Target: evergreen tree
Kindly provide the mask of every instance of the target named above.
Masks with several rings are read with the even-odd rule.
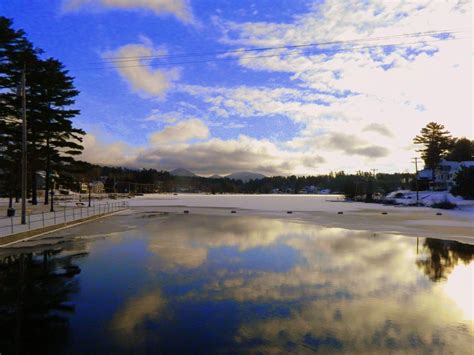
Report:
[[[435,171],[440,162],[445,156],[449,150],[452,144],[452,139],[448,131],[444,131],[445,127],[441,124],[431,122],[421,129],[421,134],[416,136],[413,141],[415,144],[424,145],[419,151],[427,167],[432,170],[432,179],[434,181]]]
[[[0,156],[2,167],[3,182],[11,192],[14,188],[9,182],[18,180],[19,164],[21,153],[21,102],[18,95],[18,88],[23,70],[26,74],[26,89],[28,157],[28,166],[33,204],[37,204],[37,196],[36,175],[38,170],[46,170],[46,190],[45,203],[48,203],[47,193],[50,187],[50,178],[53,167],[59,172],[63,169],[64,165],[72,162],[74,156],[80,154],[83,148],[81,144],[84,131],[73,127],[72,118],[80,112],[70,108],[79,92],[74,88],[73,80],[60,62],[54,59],[43,60],[38,57],[42,52],[36,48],[27,40],[24,31],[12,29],[12,20],[0,16],[0,141],[1,145]]]
[[[464,137],[463,138],[455,139],[453,140],[452,147],[446,157],[447,160],[460,162],[463,161],[467,161],[474,160],[474,142]]]
[[[26,38],[24,31],[20,30],[14,30],[10,19],[0,16],[0,168],[1,182],[3,194],[7,193],[10,198],[10,206],[11,206],[13,194],[18,194],[20,188],[19,184],[20,180],[19,178],[21,171],[21,101],[19,95],[19,87],[23,70],[37,59],[37,55],[40,54],[40,50],[33,48],[33,46]]]
[[[41,163],[46,173],[45,182],[45,204],[48,204],[48,194],[50,187],[52,168],[59,171],[63,170],[63,165],[71,163],[74,156],[81,154],[83,148],[80,144],[85,131],[73,127],[71,119],[75,116],[79,114],[79,110],[66,108],[74,104],[74,99],[79,93],[74,87],[73,80],[60,62],[51,58],[40,63],[43,66],[40,90],[41,100],[42,106],[40,111],[42,115],[38,121],[39,129],[42,134],[42,144],[39,150],[42,159]]]
[[[455,185],[451,192],[455,195],[461,196],[467,199],[474,199],[474,167],[462,167],[456,175],[455,180]]]

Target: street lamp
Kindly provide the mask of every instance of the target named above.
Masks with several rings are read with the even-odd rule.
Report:
[[[94,185],[90,182],[88,185],[89,189],[88,190],[89,194],[88,195],[88,207],[91,207],[91,190],[93,186]]]

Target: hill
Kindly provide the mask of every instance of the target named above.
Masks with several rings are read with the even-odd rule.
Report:
[[[190,177],[194,177],[198,176],[189,170],[182,168],[178,168],[171,171],[170,172],[171,175],[173,176]]]
[[[242,180],[243,182],[247,182],[251,180],[257,180],[265,178],[266,176],[261,174],[242,171],[244,172],[237,172],[227,175],[226,177],[233,180]]]

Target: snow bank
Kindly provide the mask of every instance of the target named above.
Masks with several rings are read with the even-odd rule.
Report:
[[[431,206],[436,203],[447,202],[461,206],[474,206],[474,201],[466,200],[460,197],[455,197],[450,193],[446,191],[419,191],[419,203],[425,206]],[[416,192],[409,190],[397,190],[387,195],[385,199],[402,205],[412,205],[416,203]]]

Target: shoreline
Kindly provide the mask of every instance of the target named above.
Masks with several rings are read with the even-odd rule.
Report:
[[[230,216],[258,216],[291,220],[297,222],[314,224],[330,228],[352,229],[362,231],[366,231],[371,234],[393,234],[417,237],[455,240],[463,243],[474,244],[474,214],[470,211],[448,210],[435,209],[430,207],[410,207],[346,201],[342,200],[340,195],[250,195],[236,194],[232,195],[172,194],[150,194],[129,199],[129,213],[144,211],[151,212],[166,212],[174,214],[185,214],[185,210],[192,214],[203,215]]]

